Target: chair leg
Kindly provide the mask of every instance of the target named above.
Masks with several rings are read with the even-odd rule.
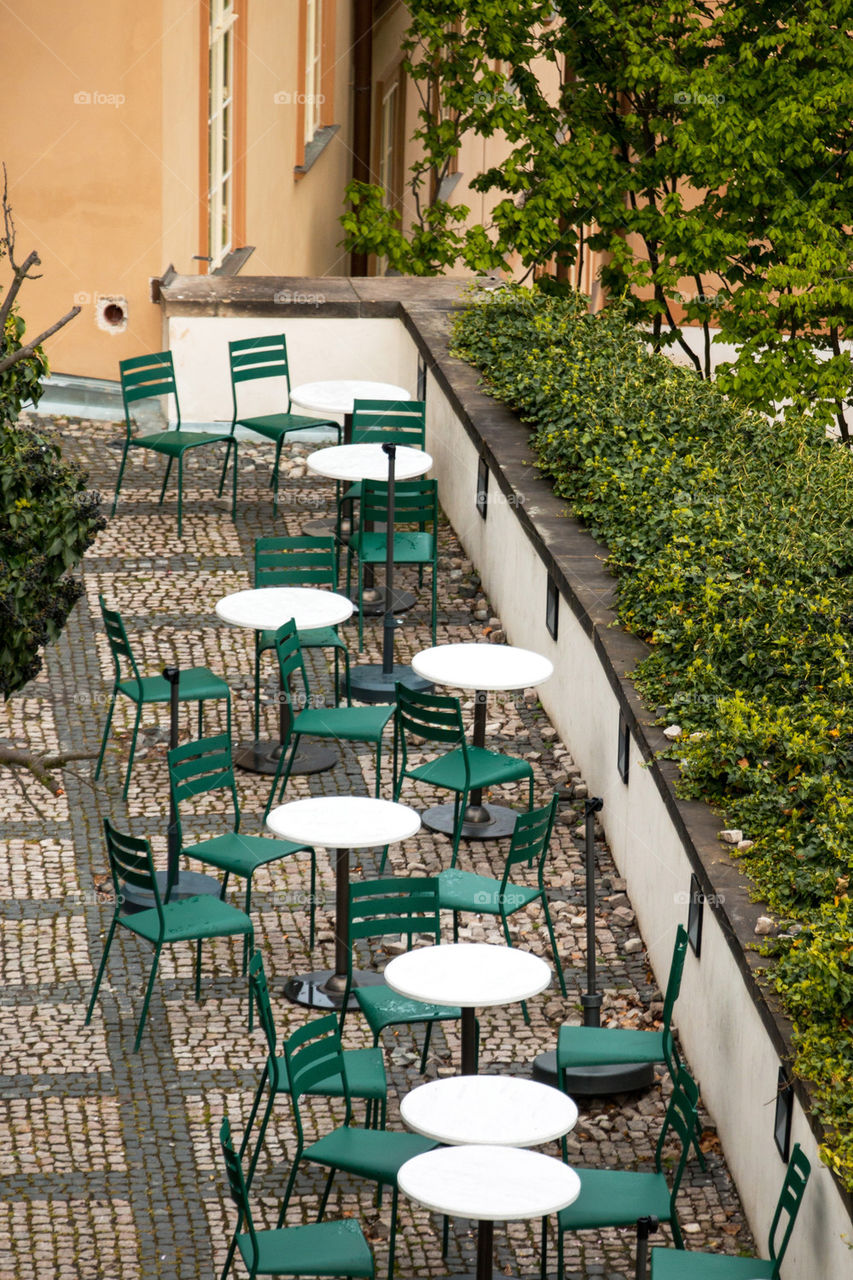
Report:
[[[320,1222],[323,1218],[334,1179],[337,1171],[335,1167],[331,1167],[328,1175],[320,1204],[316,1221]]]
[[[289,1201],[292,1193],[301,1157],[301,1146],[300,1149],[300,1154],[293,1160],[290,1173],[286,1187],[277,1223],[278,1230],[283,1226]]]
[[[106,965],[108,955],[112,942],[117,922],[117,916],[114,915],[104,947],[100,964],[85,1019],[85,1024],[88,1025],[90,1021]]]
[[[453,939],[454,943],[458,943],[458,935],[459,913],[456,911],[453,912]]]
[[[375,784],[375,798],[380,799],[380,781],[381,767],[382,745],[381,735],[377,742],[375,766],[376,773]]]
[[[315,940],[316,896],[316,853],[312,847],[311,854],[310,893],[309,926],[309,950],[313,951]]]
[[[245,1184],[248,1192],[253,1180],[263,1144],[266,1131],[275,1101],[275,1094],[270,1087],[269,1095],[245,1179]],[[256,1094],[247,1128],[240,1151],[241,1159],[247,1146],[250,1135],[250,1131],[256,1117],[258,1107],[264,1086],[268,1078],[268,1071],[265,1066]]]
[[[437,566],[435,560],[432,565],[432,615],[431,619],[432,629],[432,643],[434,647],[437,642],[437,620],[436,616],[437,612]]]
[[[100,750],[94,775],[94,781],[99,778],[103,762],[107,742],[115,705],[116,691],[114,688],[111,698]]]
[[[363,565],[361,556],[359,556],[357,570],[357,596],[358,618],[358,650],[360,654],[363,650]]]
[[[182,503],[183,481],[183,455],[178,455],[178,520],[177,535],[178,539],[182,539]]]
[[[281,753],[264,814],[265,821],[274,802],[276,791],[284,768],[284,777],[280,787],[283,792],[287,782],[295,755],[300,735],[294,735],[294,741],[287,762],[287,766],[285,770],[285,752]]]
[[[277,509],[279,486],[279,468],[282,449],[285,437],[283,435],[278,438],[276,445],[275,456],[271,481],[271,486],[273,490],[273,516],[277,515]]]
[[[465,788],[461,795],[461,799],[457,794],[457,801],[458,809],[455,815],[454,830],[454,836],[452,856],[450,865],[451,869],[455,867],[457,858],[459,845],[461,838],[462,828],[464,824],[464,815],[468,805],[469,793],[468,788]]]
[[[204,704],[203,700],[199,700],[198,707],[198,735],[199,739],[203,736],[202,732],[203,728],[203,708]]]
[[[547,1218],[543,1217],[541,1223],[540,1272],[540,1280],[547,1280]]]
[[[425,1024],[425,1031],[421,1057],[420,1070],[421,1074],[425,1073],[426,1067],[427,1059],[431,1038],[433,1023],[430,1021]]]
[[[173,460],[170,456],[168,459],[163,482],[159,499],[159,505],[162,505],[164,498],[172,465]]]
[[[158,968],[160,952],[162,944],[158,944],[155,949],[151,970],[147,987],[141,1016],[134,1045],[134,1052],[138,1052],[148,1011],[149,1004]]]
[[[232,489],[232,505],[231,514],[232,522],[236,520],[237,493],[238,481],[238,443],[236,439],[233,440],[233,466]],[[232,446],[232,442],[229,442],[226,453],[226,463]]]
[[[395,1179],[392,1192],[391,1215],[389,1247],[388,1280],[394,1280],[394,1263],[397,1222],[398,1200],[398,1187]]]
[[[546,896],[543,891],[542,898],[543,910],[551,944],[554,961],[557,972],[561,990],[563,997],[567,999],[567,992],[563,970],[558,950],[549,909]]]
[[[137,737],[141,719],[142,703],[136,704],[136,715],[129,756],[123,791],[123,800],[127,799],[129,784],[135,752]]]
[[[227,449],[221,473],[217,496],[221,498],[223,491],[230,453],[230,447]],[[232,436],[235,429],[236,424],[232,424]]]
[[[252,879],[251,874],[246,877],[246,890],[244,910],[246,915],[251,919]],[[244,939],[242,975],[246,976],[249,956],[249,935],[247,934]]]
[[[505,912],[501,909],[501,919],[505,940],[508,947],[512,948],[513,944],[507,918]],[[531,1021],[526,1001],[521,1002],[522,1011],[525,1023],[529,1025]]]
[[[201,962],[201,939],[198,939],[196,943],[195,987],[195,997],[196,1003],[200,1001]]]
[[[114,517],[116,508],[124,472],[128,453],[128,443],[126,440],[121,461],[114,495],[114,499],[111,514]]]

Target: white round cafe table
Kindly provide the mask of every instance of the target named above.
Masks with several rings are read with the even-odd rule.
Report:
[[[308,469],[319,475],[350,483],[366,479],[384,481],[388,480],[388,457],[380,443],[361,443],[325,447],[314,451],[306,460]],[[433,458],[425,451],[405,446],[397,446],[395,456],[395,479],[401,481],[415,478],[424,474],[432,467]]]
[[[473,746],[486,747],[485,736],[488,691],[511,691],[539,686],[550,678],[554,669],[550,660],[533,651],[513,646],[483,643],[456,643],[429,648],[415,655],[411,665],[417,673],[434,684],[475,691]],[[502,838],[512,834],[516,819],[516,812],[503,805],[482,804],[482,789],[473,789],[463,817],[461,838],[480,840]],[[434,805],[422,815],[424,824],[428,829],[454,836],[454,804]]]
[[[513,947],[482,943],[449,943],[436,946],[418,947],[393,959],[385,966],[384,979],[386,985],[408,998],[432,1003],[453,1005],[462,1007],[461,1034],[461,1070],[463,1075],[476,1074],[476,1036],[475,1009],[519,1002],[542,992],[551,982],[551,968],[543,959]]]
[[[400,1110],[404,1123],[416,1133],[448,1145],[478,1144],[517,1147],[533,1147],[558,1139],[574,1128],[579,1114],[575,1102],[561,1090],[526,1078],[503,1075],[462,1075],[433,1080],[414,1088],[401,1099]]]
[[[267,587],[244,590],[227,596],[216,603],[215,612],[220,619],[234,626],[257,631],[273,631],[292,619],[299,631],[335,626],[349,618],[353,611],[352,602],[345,596],[325,589],[304,587]],[[290,727],[290,709],[282,696],[279,702],[280,733],[278,741],[260,740],[238,744],[234,751],[234,765],[249,771],[270,776],[276,773],[283,745],[287,740]],[[320,744],[306,743],[298,751],[293,763],[292,773],[309,774],[331,768],[338,757],[335,751]]]
[[[478,1221],[476,1280],[492,1280],[493,1256],[493,1222],[546,1218],[573,1203],[580,1193],[581,1183],[576,1171],[554,1157],[516,1147],[478,1145],[442,1147],[419,1155],[404,1163],[398,1172],[398,1186],[407,1196],[435,1212]]]
[[[287,803],[270,810],[266,825],[277,835],[289,840],[335,851],[336,908],[334,969],[302,974],[289,979],[285,987],[285,996],[297,1003],[321,1009],[341,1008],[345,991],[349,956],[348,925],[349,853],[350,849],[380,847],[406,839],[417,833],[421,826],[419,814],[409,806],[377,798],[357,796],[318,796]],[[353,970],[353,986],[382,982],[385,978],[365,971]]]
[[[354,379],[333,379],[301,384],[290,390],[290,402],[298,407],[326,416],[330,415],[342,418],[345,431],[345,441],[350,439],[354,401],[364,399],[406,401],[411,400],[411,395],[405,388],[389,383]]]

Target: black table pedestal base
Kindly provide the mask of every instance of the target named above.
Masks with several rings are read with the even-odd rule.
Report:
[[[302,1006],[323,1011],[338,1011],[342,1008],[345,985],[345,975],[336,974],[333,969],[292,976],[284,985],[284,994],[287,999]],[[356,969],[353,974],[353,986],[380,985],[383,980],[380,974]],[[347,1005],[348,1011],[358,1009],[358,1004],[353,990]]]
[[[517,812],[505,806],[493,805],[482,805],[475,808],[471,806],[466,810],[461,833],[462,838],[468,840],[487,840],[507,837],[511,835],[515,827]],[[421,815],[423,825],[433,831],[452,836],[454,832],[454,804],[442,804],[429,809]],[[488,821],[470,821],[471,817],[481,818],[485,813]]]
[[[395,685],[399,681],[415,692],[432,693],[434,685],[417,675],[410,666],[394,663],[390,672],[386,673],[381,665],[371,665],[355,667],[351,671],[350,686],[352,698],[358,701],[372,704],[391,703],[395,701]]]
[[[260,740],[259,741],[242,743],[235,747],[233,754],[234,766],[247,771],[273,777],[277,771],[281,750],[279,742]],[[291,772],[294,775],[307,775],[327,770],[333,767],[339,758],[337,751],[324,746],[305,742],[297,752]]]
[[[573,1097],[592,1097],[631,1092],[649,1088],[654,1080],[653,1063],[628,1063],[624,1064],[605,1064],[566,1069],[565,1076],[567,1093]],[[556,1087],[562,1087],[557,1077],[556,1051],[540,1054],[533,1062],[533,1080]]]

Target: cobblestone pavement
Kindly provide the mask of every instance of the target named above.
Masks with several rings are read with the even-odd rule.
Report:
[[[223,1114],[240,1135],[265,1058],[262,1033],[248,1034],[237,942],[205,943],[202,1003],[194,1003],[191,946],[165,953],[140,1053],[131,1052],[151,951],[128,936],[118,936],[90,1027],[83,1020],[111,911],[95,890],[108,875],[101,820],[152,838],[158,858],[164,856],[167,818],[166,709],[147,708],[127,804],[120,798],[131,727],[128,700],[119,701],[101,781],[92,784],[94,759],[67,770],[64,795],[54,798],[31,786],[26,799],[8,772],[0,780],[5,843],[0,863],[2,918],[0,1157],[2,1165],[0,1280],[131,1280],[158,1277],[188,1280],[220,1274],[234,1218],[216,1141]],[[183,541],[177,541],[174,488],[159,508],[160,460],[132,454],[118,510],[82,565],[85,593],[38,678],[3,708],[0,735],[34,748],[99,746],[113,670],[98,609],[98,594],[121,610],[143,671],[158,672],[165,664],[208,665],[228,680],[234,695],[236,737],[250,738],[252,634],[220,624],[212,610],[220,596],[251,585],[252,544],[257,535],[299,531],[304,520],[330,509],[333,489],[305,472],[305,446],[288,446],[280,516],[274,520],[268,486],[271,451],[264,443],[242,443],[237,525],[216,493],[217,461],[196,451],[187,468]],[[538,804],[559,787],[563,796],[549,860],[552,909],[569,991],[566,1001],[555,987],[529,1002],[529,1026],[516,1004],[481,1012],[481,1069],[526,1075],[536,1054],[553,1047],[561,1021],[578,1021],[585,971],[581,820],[586,785],[531,690],[489,704],[489,742],[533,762]],[[255,877],[253,913],[283,1035],[303,1024],[308,1012],[276,996],[287,974],[331,964],[333,879],[327,855],[319,853],[319,873],[328,901],[312,956],[307,941],[308,865],[302,857],[275,864]],[[599,942],[605,1019],[649,1027],[662,1008],[624,887],[599,840]],[[580,1121],[569,1139],[570,1160],[580,1166],[650,1168],[668,1084],[659,1078],[647,1093],[581,1104]],[[678,1207],[689,1247],[749,1252],[753,1244],[707,1115],[707,1173],[691,1162]],[[504,638],[469,562],[446,524],[440,534],[439,636],[442,641]],[[476,1242],[473,1223],[453,1221],[447,1264],[441,1258],[439,1220],[402,1198],[396,1265],[400,1276],[436,1277],[473,1268]],[[566,1236],[568,1279],[634,1276],[633,1231]],[[119,458],[112,424],[57,419],[67,456],[79,458],[110,499]],[[274,1226],[292,1140],[289,1107],[281,1098],[252,1192],[260,1223]],[[372,747],[344,743],[332,771],[291,780],[288,796],[372,792]],[[390,1197],[377,1210],[370,1185],[339,1178],[331,1211],[360,1218],[376,1251],[377,1275],[385,1275]],[[515,1223],[495,1228],[496,1264],[508,1277],[539,1274],[538,1223]],[[389,1125],[399,1126],[398,1098],[417,1083],[420,1031],[403,1028],[384,1037],[391,1089]],[[449,840],[424,830],[389,855],[395,873],[433,874],[449,863]],[[430,644],[426,590],[396,636],[400,661]],[[436,1026],[427,1076],[453,1074],[459,1059],[458,1023]],[[238,779],[245,831],[260,831],[268,781],[243,772]],[[462,843],[460,866],[497,876],[507,842]],[[516,943],[549,958],[546,930],[534,908],[513,918]],[[315,1212],[321,1174],[304,1173],[289,1221]],[[321,1098],[308,1106],[309,1130],[322,1134],[340,1111]],[[473,917],[461,937],[501,941],[491,919]],[[369,1044],[363,1020],[352,1014],[344,1031],[348,1047]],[[381,661],[379,618],[366,627],[366,660]],[[315,683],[329,697],[331,677],[317,651],[309,655]],[[265,714],[270,732],[275,726],[273,670],[268,660]],[[421,808],[439,797],[406,783],[402,799]],[[375,852],[354,859],[366,877],[376,872]],[[225,725],[220,710],[210,705],[208,726]],[[222,810],[219,803],[202,806],[211,823]],[[390,768],[383,772],[383,794],[390,795]],[[355,623],[343,628],[355,651]],[[521,788],[505,797],[523,806]]]

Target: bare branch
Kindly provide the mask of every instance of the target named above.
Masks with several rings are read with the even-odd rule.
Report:
[[[42,343],[80,313],[81,307],[75,305],[68,313],[29,343],[10,353],[0,360],[0,374],[19,361],[31,357]]]
[[[8,766],[20,782],[17,770],[21,769],[25,770],[55,797],[63,793],[61,782],[52,776],[50,771],[62,768],[71,761],[95,759],[97,752],[93,750],[58,752],[42,755],[4,743],[0,743],[0,766]]]

